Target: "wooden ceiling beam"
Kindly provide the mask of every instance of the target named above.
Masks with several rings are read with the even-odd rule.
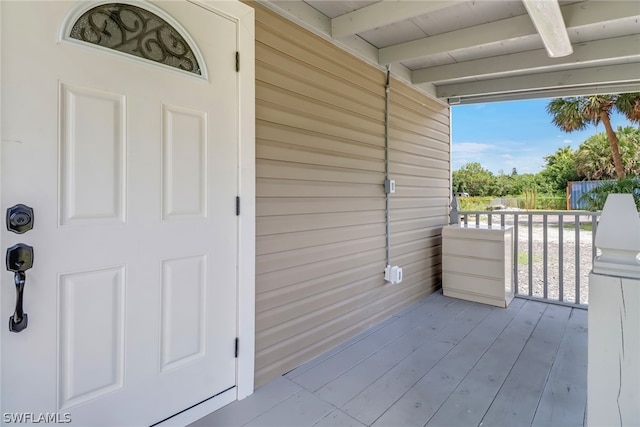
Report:
[[[426,1],[388,0],[384,0],[332,19],[331,22],[331,33],[333,37],[339,39],[344,37],[380,27],[441,9],[456,3],[462,2],[460,0]]]
[[[513,39],[534,36],[539,37],[528,15],[519,16],[433,36],[391,46],[379,50],[379,64],[384,65],[464,49],[472,48]],[[638,6],[636,2],[632,1],[609,2],[605,1],[590,1],[586,2],[567,5],[562,7],[562,12],[568,29],[585,26],[594,25],[638,15]]]
[[[591,64],[592,67],[604,62],[625,59],[631,59],[640,61],[640,34],[594,41],[574,45],[574,54],[560,58],[549,58],[544,49],[505,55],[416,70],[412,71],[412,83],[417,84],[431,82],[436,83],[447,80],[462,80],[493,75],[502,76],[521,73],[528,70],[532,72],[543,72],[550,67],[554,71],[579,65]]]

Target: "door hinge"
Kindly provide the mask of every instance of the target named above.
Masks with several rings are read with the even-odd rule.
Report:
[[[235,358],[238,358],[239,354],[239,338],[236,337],[235,340]]]
[[[236,215],[239,216],[240,214],[240,198],[238,195],[236,198]]]
[[[236,51],[235,61],[236,67],[236,71],[239,72],[240,70],[240,55],[238,51]]]

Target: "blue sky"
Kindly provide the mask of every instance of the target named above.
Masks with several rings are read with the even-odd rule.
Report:
[[[496,174],[502,171],[509,175],[514,167],[521,173],[538,173],[544,166],[544,156],[554,153],[559,148],[568,145],[575,149],[587,138],[597,133],[604,132],[602,123],[598,127],[590,126],[584,130],[566,134],[551,123],[551,118],[546,112],[547,98],[534,100],[501,102],[452,106],[452,170],[460,169],[467,162],[479,162],[485,168]],[[612,127],[632,125],[629,121],[615,113],[612,117]]]

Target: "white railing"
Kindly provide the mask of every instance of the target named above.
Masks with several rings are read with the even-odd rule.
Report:
[[[554,303],[586,308],[588,303],[588,278],[597,249],[594,243],[600,212],[574,211],[506,211],[459,211],[461,223],[466,225],[493,224],[513,226],[514,246],[514,289],[517,297],[532,299],[539,299]]]

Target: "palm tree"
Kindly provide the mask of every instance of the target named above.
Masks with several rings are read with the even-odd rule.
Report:
[[[610,147],[617,178],[622,179],[625,175],[617,137],[611,125],[610,115],[613,110],[617,110],[633,122],[640,123],[640,93],[625,93],[627,94],[586,96],[580,97],[559,98],[551,100],[547,107],[547,112],[552,115],[552,123],[566,132],[570,132],[584,129],[590,124],[597,126],[601,121],[604,126]]]
[[[606,133],[601,132],[586,139],[578,148],[574,156],[575,169],[578,174],[587,178],[599,180],[616,178],[616,171],[611,161],[611,150]],[[618,126],[616,133],[618,140],[618,146],[622,160],[625,176],[640,176],[640,130],[631,126],[622,127]]]

